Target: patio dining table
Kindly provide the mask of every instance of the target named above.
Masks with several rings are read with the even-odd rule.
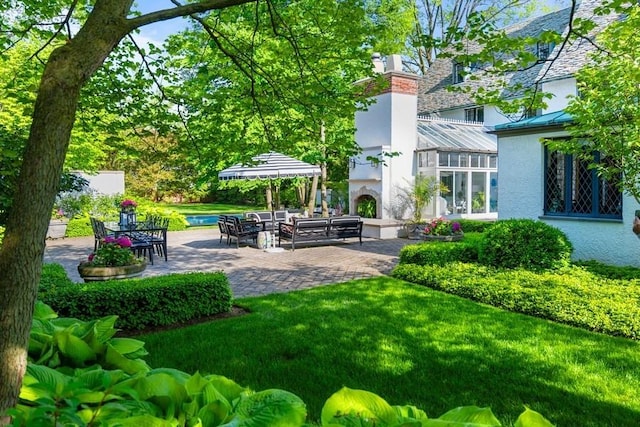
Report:
[[[115,222],[105,222],[105,229],[116,237],[125,235],[132,239],[135,248],[135,242],[141,242],[149,244],[149,259],[153,265],[153,250],[158,249],[161,255],[163,255],[167,262],[167,233],[168,227],[163,227],[143,222],[133,224],[121,225]]]

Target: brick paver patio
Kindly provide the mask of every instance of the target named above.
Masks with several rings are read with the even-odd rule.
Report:
[[[142,276],[150,276],[189,271],[224,271],[228,277],[235,297],[252,296],[310,288],[316,286],[388,274],[397,262],[399,251],[405,245],[413,242],[406,239],[393,239],[383,240],[364,238],[361,246],[356,239],[297,246],[295,251],[291,251],[289,245],[284,245],[287,250],[277,253],[269,253],[250,246],[242,246],[237,250],[234,244],[228,247],[225,241],[219,242],[220,235],[218,229],[197,229],[185,231],[168,233],[168,261],[154,256],[154,264],[147,267]],[[48,240],[44,258],[44,262],[58,262],[64,266],[72,280],[78,282],[82,281],[76,269],[78,263],[86,259],[93,249],[94,238],[88,237]]]

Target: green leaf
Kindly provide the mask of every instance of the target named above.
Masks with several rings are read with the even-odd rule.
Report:
[[[277,427],[289,427],[302,426],[306,418],[307,413],[305,404],[299,397],[287,391],[276,389],[270,389],[247,395],[243,395],[237,405],[236,410],[236,417],[229,423],[224,426],[245,427],[260,427],[264,426]]]
[[[142,372],[149,371],[150,369],[146,362],[140,359],[134,359],[136,360],[129,359],[121,354],[109,344],[107,344],[104,367],[108,369],[121,369],[125,372],[132,375],[138,372]]]
[[[205,378],[210,381],[211,385],[213,385],[217,391],[221,393],[229,402],[231,402],[237,399],[244,393],[248,391],[248,389],[241,386],[232,380],[223,376],[219,375],[207,375]]]
[[[58,390],[62,390],[68,384],[68,377],[57,371],[43,365],[28,364],[26,373],[23,379],[23,383],[20,392],[20,398],[32,402],[42,398],[49,398],[53,399],[56,395]]]
[[[43,320],[57,318],[58,316],[56,312],[52,308],[41,301],[37,300],[35,305],[33,317],[35,319],[41,319]]]
[[[188,395],[184,386],[171,376],[163,373],[154,373],[138,379],[133,386],[139,394],[140,400],[151,400],[166,411],[172,405],[178,408],[187,400]]]
[[[525,411],[519,416],[514,425],[514,427],[553,427],[553,424],[550,422],[539,413],[525,406]]]
[[[114,338],[109,341],[109,343],[113,348],[113,349],[126,356],[130,358],[136,358],[149,354],[144,348],[145,343],[142,341],[129,338]]]
[[[406,405],[404,406],[393,406],[393,408],[396,412],[398,416],[404,419],[424,420],[428,419],[426,412],[414,406],[410,405]]]
[[[326,401],[321,413],[321,419],[323,424],[329,424],[346,415],[354,415],[358,417],[381,422],[387,425],[394,425],[400,420],[395,410],[383,399],[377,395],[371,392],[363,390],[356,390],[343,387],[341,390],[335,393]]]
[[[72,360],[76,367],[83,367],[87,361],[95,360],[96,354],[87,343],[86,343],[80,338],[72,334],[71,330],[64,330],[66,331],[56,332],[53,337],[54,341],[59,348],[61,353],[66,357]]]
[[[122,427],[137,427],[141,426],[150,427],[176,427],[178,424],[173,420],[167,420],[160,418],[154,417],[150,415],[139,415],[141,416],[130,417],[118,419],[109,420],[111,425],[116,425]]]
[[[447,412],[438,418],[438,420],[451,421],[458,423],[472,423],[473,425],[486,426],[500,426],[500,423],[488,407],[482,408],[475,406],[464,406],[453,409]]]

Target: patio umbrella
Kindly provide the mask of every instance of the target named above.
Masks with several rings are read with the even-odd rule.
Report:
[[[253,157],[254,164],[245,165],[241,164],[237,164],[219,172],[218,177],[221,180],[225,180],[244,179],[248,180],[255,179],[268,179],[270,190],[273,179],[284,178],[309,177],[319,176],[321,173],[320,167],[299,160],[276,152],[269,152]],[[273,233],[274,235],[275,209],[273,198],[271,198],[272,226],[272,242],[274,242]]]

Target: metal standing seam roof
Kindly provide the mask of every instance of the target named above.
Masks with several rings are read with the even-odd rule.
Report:
[[[417,146],[418,150],[431,149],[437,149],[445,151],[497,152],[497,145],[495,137],[486,133],[481,123],[419,117],[417,124],[418,141]]]
[[[498,133],[502,131],[517,130],[550,126],[555,125],[563,125],[572,122],[572,116],[564,111],[563,110],[541,115],[514,122],[509,122],[501,124],[495,125],[491,131],[491,133]]]

